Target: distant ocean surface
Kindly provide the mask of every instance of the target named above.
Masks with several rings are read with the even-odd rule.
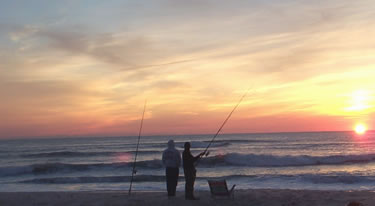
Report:
[[[361,136],[351,132],[276,133],[264,134],[223,134],[219,135],[209,149],[210,155],[202,159],[197,168],[197,177],[195,189],[208,190],[207,179],[225,178],[229,185],[236,184],[238,189],[259,188],[292,189],[347,190],[375,190],[375,131],[369,131]],[[137,137],[103,137],[96,138],[35,139],[17,140],[0,140],[0,192],[17,191],[80,191],[103,190],[128,190],[129,186],[134,155],[137,141]],[[133,190],[165,190],[165,172],[161,161],[162,151],[166,148],[168,139],[174,139],[178,148],[182,154],[184,142],[188,141],[192,142],[192,152],[194,156],[205,149],[214,135],[188,135],[184,136],[153,136],[141,137],[137,166],[137,171],[133,185]],[[181,167],[178,190],[183,192],[184,188],[183,169]]]

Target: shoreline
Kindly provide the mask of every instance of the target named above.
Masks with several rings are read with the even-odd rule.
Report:
[[[133,191],[131,196],[128,195],[128,191],[79,191],[75,192],[70,191],[62,192],[0,192],[0,206],[12,206],[10,205],[24,206],[55,205],[62,206],[109,205],[115,206],[120,205],[148,205],[152,206],[167,205],[179,205],[183,206],[198,205],[234,205],[239,206],[246,205],[269,206],[296,206],[300,205],[307,206],[323,205],[334,206],[346,206],[349,202],[354,201],[360,202],[365,206],[373,205],[375,201],[375,192],[367,190],[346,191],[328,190],[301,190],[279,189],[248,189],[244,190],[235,190],[234,196],[234,200],[223,198],[212,198],[209,191],[195,191],[196,196],[201,200],[185,200],[184,196],[184,192],[177,192],[176,197],[168,198],[166,192],[160,191]]]

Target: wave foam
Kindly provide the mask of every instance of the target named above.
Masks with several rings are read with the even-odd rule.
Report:
[[[310,156],[306,155],[294,156],[284,156],[268,155],[250,154],[228,153],[228,154],[202,158],[199,164],[199,167],[231,166],[250,167],[278,167],[303,166],[326,165],[338,165],[353,164],[374,162],[375,158],[375,154],[361,155],[344,155],[322,156]],[[27,175],[37,175],[55,173],[65,173],[81,171],[100,170],[113,170],[120,169],[126,171],[133,166],[133,162],[104,163],[88,164],[72,164],[55,162],[57,163],[52,163],[36,164],[13,167],[0,167],[0,175],[4,176]],[[163,168],[162,160],[158,159],[151,160],[139,161],[136,163],[136,167],[150,169],[159,169]]]
[[[262,167],[304,166],[323,165],[340,165],[344,164],[365,163],[371,162],[375,160],[375,154],[361,155],[343,155],[321,156],[307,156],[309,155],[291,156],[262,155],[256,154],[250,154],[228,153],[228,154],[205,158],[201,161],[203,165],[210,166],[222,165],[224,166],[228,165],[239,166]]]

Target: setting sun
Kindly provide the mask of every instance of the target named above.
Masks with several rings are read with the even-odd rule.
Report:
[[[366,131],[366,126],[362,124],[357,124],[355,127],[355,132],[358,134],[364,134]]]

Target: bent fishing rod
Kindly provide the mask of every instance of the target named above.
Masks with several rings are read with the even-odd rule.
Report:
[[[220,127],[214,136],[205,149],[203,153],[204,154],[208,155],[208,153],[207,152],[210,146],[218,135],[224,126],[232,115],[234,111],[235,111],[240,104],[244,98],[248,93],[250,88],[249,88],[240,99],[233,109],[229,114]],[[199,160],[198,160],[196,165],[198,164]]]
[[[139,131],[138,140],[135,154],[133,166],[131,179],[129,189],[128,194],[131,195],[131,191],[132,187],[133,179],[136,172],[136,163],[138,151],[139,145],[141,134],[142,129],[143,125],[144,116],[145,112],[146,106],[147,101],[145,101],[142,117]]]

